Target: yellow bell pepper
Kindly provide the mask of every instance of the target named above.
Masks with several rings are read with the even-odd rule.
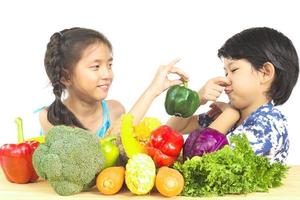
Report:
[[[161,124],[159,120],[157,118],[149,117],[145,117],[140,123],[135,126],[134,127],[134,132],[136,139],[143,143],[147,143],[151,135],[151,133],[154,129],[158,128]]]

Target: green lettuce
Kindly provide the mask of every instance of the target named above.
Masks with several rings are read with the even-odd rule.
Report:
[[[269,188],[278,186],[282,184],[282,181],[288,171],[288,167],[280,163],[276,162],[272,164],[269,162],[268,158],[255,155],[245,134],[233,136],[229,140],[236,146],[232,149],[227,145],[222,149],[212,153],[207,154],[202,157],[196,156],[191,159],[186,161],[182,165],[180,162],[176,162],[173,167],[178,170],[183,174],[185,181],[185,186],[181,195],[186,196],[205,196],[231,194],[241,194],[253,192],[267,192]]]

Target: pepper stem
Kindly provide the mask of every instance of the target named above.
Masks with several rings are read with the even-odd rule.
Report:
[[[18,143],[22,143],[24,141],[23,126],[22,119],[19,117],[18,116],[15,120],[15,122],[17,126],[17,135]]]
[[[188,81],[183,81],[184,87],[186,87],[187,89],[188,85]]]

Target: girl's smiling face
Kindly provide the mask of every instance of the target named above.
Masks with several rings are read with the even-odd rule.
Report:
[[[230,59],[224,58],[224,68],[226,77],[231,81],[231,85],[225,86],[225,91],[229,98],[230,102],[232,106],[239,110],[244,109],[253,105],[259,100],[265,97],[263,90],[260,83],[260,79],[261,73],[253,68],[251,64],[245,59],[234,60]]]
[[[71,73],[70,82],[68,89],[70,95],[75,95],[80,98],[86,101],[102,100],[106,98],[111,84],[113,80],[112,61],[113,61],[112,54],[111,50],[105,44],[101,43],[97,43],[89,46],[84,50],[79,61],[76,65],[74,69]]]

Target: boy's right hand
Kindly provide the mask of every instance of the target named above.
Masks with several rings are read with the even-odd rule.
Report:
[[[231,84],[231,83],[229,79],[225,77],[216,77],[207,81],[205,84],[198,92],[200,99],[201,106],[207,103],[207,101],[216,101],[223,91],[225,87],[226,86]]]

